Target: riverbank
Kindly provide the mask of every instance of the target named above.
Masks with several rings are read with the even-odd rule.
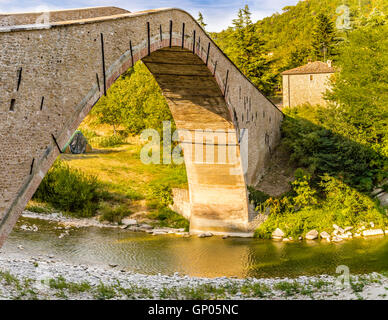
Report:
[[[96,227],[99,228],[114,228],[125,229],[129,231],[140,232],[145,232],[154,235],[173,234],[183,236],[189,236],[189,232],[186,232],[184,228],[155,227],[149,224],[143,223],[138,223],[137,220],[128,218],[122,220],[121,224],[117,223],[103,222],[99,221],[97,217],[85,218],[77,218],[63,215],[62,213],[38,213],[27,211],[22,212],[22,218],[36,219],[55,222],[61,225],[57,229],[61,228],[65,231],[70,228]],[[32,225],[20,226],[26,230],[35,231],[39,230]]]
[[[326,299],[330,300],[367,299],[388,299],[388,277],[375,273],[362,276],[350,276],[350,282],[342,287],[336,287],[336,277],[324,275],[307,277],[303,276],[294,279],[288,278],[256,279],[252,278],[240,279],[223,277],[215,278],[206,278],[182,276],[177,273],[171,276],[163,275],[147,275],[120,270],[114,265],[108,267],[71,264],[61,261],[50,255],[21,258],[0,253],[0,299],[77,299],[185,299],[271,299],[275,300],[288,299]]]

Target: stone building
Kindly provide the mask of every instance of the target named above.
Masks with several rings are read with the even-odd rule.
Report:
[[[323,98],[323,94],[328,87],[328,81],[331,75],[335,72],[335,68],[331,66],[331,62],[329,59],[327,63],[325,63],[320,61],[310,62],[308,64],[286,71],[282,73],[283,79],[283,107],[301,105],[305,103],[309,103],[312,105],[320,104],[325,106],[326,102]]]

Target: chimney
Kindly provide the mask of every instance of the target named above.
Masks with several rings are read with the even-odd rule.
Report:
[[[332,66],[332,60],[327,60],[327,64],[330,69]]]

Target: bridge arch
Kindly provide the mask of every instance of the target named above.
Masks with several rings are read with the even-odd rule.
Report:
[[[249,235],[249,209],[246,186],[254,184],[263,174],[271,152],[280,138],[280,125],[282,114],[233,64],[212,41],[206,33],[188,13],[178,9],[161,9],[135,13],[127,13],[69,21],[52,22],[45,26],[22,24],[0,28],[0,43],[2,47],[0,54],[0,171],[2,175],[0,182],[0,246],[4,241],[20,214],[58,155],[59,151],[99,99],[122,73],[141,59],[154,76],[162,90],[171,110],[178,129],[229,132],[228,143],[237,146],[237,161],[230,163],[203,164],[185,158],[189,184],[191,215],[191,231],[195,233],[206,231],[223,234]],[[246,133],[247,149],[240,152],[239,135],[242,128]],[[225,147],[222,143],[216,144],[216,149]],[[188,145],[196,145],[199,141],[191,141]],[[211,137],[205,133],[204,141]]]

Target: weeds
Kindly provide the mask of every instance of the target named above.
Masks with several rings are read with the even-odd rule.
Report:
[[[286,296],[291,296],[297,294],[301,292],[303,288],[298,282],[294,281],[295,282],[291,282],[281,281],[283,282],[279,282],[274,285],[274,289],[279,290],[284,292]]]

